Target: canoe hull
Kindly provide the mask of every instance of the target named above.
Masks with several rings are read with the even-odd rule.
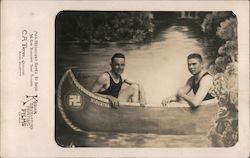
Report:
[[[173,108],[159,107],[150,107],[128,106],[121,106],[117,109],[109,108],[109,104],[107,100],[96,96],[85,89],[77,82],[72,72],[69,69],[65,74],[60,82],[57,94],[57,105],[66,123],[76,131],[91,131],[114,132],[137,133],[150,133],[173,134],[206,134],[210,128],[211,122],[217,111],[217,105],[208,105],[193,109],[186,107],[177,107]]]

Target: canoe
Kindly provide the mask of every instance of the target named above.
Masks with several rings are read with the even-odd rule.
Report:
[[[97,96],[89,91],[79,84],[72,71],[68,70],[64,74],[59,83],[57,91],[57,106],[65,123],[71,127],[74,131],[85,132],[107,132],[142,133],[174,134],[177,135],[206,134],[209,130],[213,119],[218,109],[218,104],[210,104],[197,107],[199,108],[181,107],[147,107],[149,106],[144,107],[136,106],[139,104],[127,103],[120,103],[120,107],[116,109],[110,107],[109,101],[107,99]]]

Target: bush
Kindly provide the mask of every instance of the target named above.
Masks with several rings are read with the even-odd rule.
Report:
[[[231,17],[235,17],[235,15],[231,12],[212,12],[211,14],[207,14],[204,19],[202,25],[201,23],[201,28],[203,32],[209,34],[213,34],[214,36],[215,32],[216,34],[217,28],[220,24],[222,22]]]
[[[56,27],[58,40],[68,40],[77,39],[85,43],[99,43],[111,41],[138,42],[141,42],[145,40],[150,38],[154,29],[153,20],[153,14],[150,12],[62,12],[58,14],[56,22]]]
[[[231,19],[226,19],[226,20],[220,23],[220,27],[217,28],[216,35],[218,35],[221,39],[228,40],[236,40],[237,36],[237,22],[236,18],[229,18]]]
[[[238,140],[238,75],[237,73],[238,69],[236,61],[235,63],[230,63],[226,68],[224,72],[225,73],[217,73],[214,78],[214,88],[212,93],[216,96],[219,101],[219,110],[213,125],[211,129],[210,128],[209,139],[211,140],[212,146],[221,147],[230,147],[236,144]]]
[[[214,83],[213,95],[217,97],[218,100],[219,110],[209,134],[209,138],[211,141],[213,146],[223,146],[227,147],[235,145],[238,140],[238,67],[237,58],[238,54],[237,31],[237,21],[234,14],[231,12],[216,12],[207,15],[203,21],[201,28],[204,33],[218,39],[224,43],[218,47],[218,51],[215,53],[213,58],[209,58],[211,61],[210,70],[214,75]],[[211,54],[207,54],[208,57]]]

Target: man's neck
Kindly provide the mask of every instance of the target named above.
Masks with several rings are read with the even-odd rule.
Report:
[[[115,79],[115,80],[120,78],[120,75],[119,75],[115,73],[111,70],[110,73],[113,79]]]
[[[194,75],[195,80],[197,81],[201,78],[204,73],[206,73],[206,70],[202,69],[204,70],[202,70],[198,73]]]

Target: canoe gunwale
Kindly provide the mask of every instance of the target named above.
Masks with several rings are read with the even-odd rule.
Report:
[[[98,95],[95,95],[84,88],[77,80],[71,69],[69,69],[66,73],[65,75],[67,76],[69,74],[74,83],[77,88],[90,97],[106,103],[109,103],[109,100],[105,98],[97,96]]]
[[[61,90],[63,83],[68,75],[69,74],[73,72],[70,70],[68,70],[63,76],[60,81],[59,84],[57,92],[57,105],[62,117],[66,124],[74,130],[74,131],[79,132],[84,132],[84,131],[73,124],[67,116],[65,112],[64,113],[64,109],[62,103],[61,94]]]

